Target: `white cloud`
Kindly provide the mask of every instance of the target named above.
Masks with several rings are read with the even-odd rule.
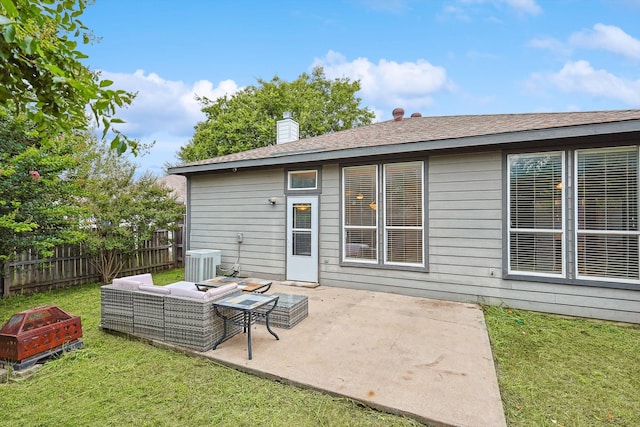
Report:
[[[101,78],[115,81],[113,88],[138,93],[132,105],[117,112],[116,116],[127,122],[116,127],[130,138],[146,143],[156,142],[148,155],[132,160],[139,163],[143,171],[149,169],[160,176],[162,165],[166,162],[176,163],[175,154],[193,136],[194,126],[206,118],[195,96],[206,97],[213,100],[226,94],[231,95],[239,90],[238,84],[231,80],[220,81],[216,87],[211,81],[201,80],[189,85],[182,81],[167,80],[154,73],[145,74],[144,70],[137,70],[133,74],[101,72]]]
[[[635,108],[640,106],[640,80],[632,81],[621,78],[605,70],[595,70],[588,61],[568,61],[561,70],[556,73],[537,73],[532,75],[528,83],[531,89],[543,89],[550,86],[555,89],[574,94],[584,94],[601,98],[615,100]]]
[[[192,133],[194,125],[199,121],[203,120],[204,116],[196,99],[196,95],[215,99],[227,93],[232,94],[238,90],[238,86],[231,80],[221,82],[216,88],[210,81],[203,80],[196,82],[190,86],[181,81],[173,81],[164,79],[154,73],[145,74],[143,70],[138,70],[131,74],[102,72],[101,77],[114,81],[114,87],[137,93],[132,105],[119,113],[119,117],[123,118],[127,123],[119,127],[123,132],[134,136],[150,130],[172,134]]]
[[[640,41],[628,34],[620,28],[615,26],[598,23],[594,25],[593,30],[585,30],[572,34],[569,41],[574,46],[592,49],[600,49],[610,51],[627,57],[636,60],[640,60]]]
[[[455,90],[455,86],[447,76],[446,70],[442,67],[432,65],[427,61],[420,59],[414,62],[399,62],[382,59],[375,63],[366,58],[358,58],[349,62],[341,53],[329,51],[325,57],[315,59],[313,66],[322,66],[328,79],[345,78],[352,80],[360,80],[361,90],[359,94],[373,110],[384,111],[389,110],[385,116],[390,117],[391,110],[396,107],[420,110],[433,105],[433,95],[438,92]]]

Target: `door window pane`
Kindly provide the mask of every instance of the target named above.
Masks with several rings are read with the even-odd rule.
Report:
[[[292,209],[293,227],[292,231],[293,255],[311,256],[311,249],[312,205],[309,203],[294,203]]]
[[[294,203],[293,206],[292,219],[293,217],[293,229],[311,229],[312,205],[308,203]]]
[[[293,247],[293,255],[306,256],[311,256],[311,231],[292,231]]]

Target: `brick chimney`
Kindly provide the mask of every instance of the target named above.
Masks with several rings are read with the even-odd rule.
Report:
[[[292,112],[283,112],[283,119],[277,122],[277,144],[281,144],[289,142],[296,141],[299,139],[299,124],[292,119]]]
[[[403,119],[404,113],[404,109],[402,108],[395,108],[392,112],[393,120],[396,121],[402,121]]]

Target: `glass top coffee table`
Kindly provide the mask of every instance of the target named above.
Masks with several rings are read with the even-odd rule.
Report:
[[[252,293],[248,293],[224,298],[213,303],[213,308],[216,315],[222,318],[224,322],[223,329],[223,335],[213,346],[214,351],[221,342],[226,339],[228,322],[243,327],[243,332],[247,333],[248,353],[249,360],[252,360],[251,325],[258,320],[265,319],[265,325],[270,334],[279,340],[278,336],[271,328],[269,322],[269,316],[276,306],[278,302],[279,296],[275,295],[268,295]]]

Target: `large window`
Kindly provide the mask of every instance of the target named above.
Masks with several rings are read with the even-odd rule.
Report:
[[[605,278],[639,280],[638,223],[638,150],[635,146],[618,149],[598,150],[581,150],[577,152],[577,186],[576,190],[577,230],[576,250],[577,254],[577,273],[579,278]]]
[[[405,266],[424,266],[424,163],[420,161],[347,167],[343,168],[343,261]],[[380,239],[382,245],[377,244]]]
[[[562,275],[564,271],[563,255],[564,251],[564,221],[562,197],[563,190],[564,158],[563,153],[553,152],[552,153],[517,155],[509,156],[509,209],[508,213],[509,233],[510,272],[533,272],[543,275]]]
[[[385,239],[385,262],[389,263],[423,265],[423,187],[422,178],[423,174],[421,162],[412,162],[410,163],[397,163],[384,165]]]
[[[355,261],[378,262],[377,232],[378,228],[377,201],[377,182],[378,166],[371,166],[345,167],[343,177],[343,216],[344,244],[343,251],[345,260]]]
[[[638,146],[603,149],[587,149],[571,151],[508,155],[508,227],[509,273],[566,278],[570,279],[638,284],[640,277],[639,267],[638,192]]]

